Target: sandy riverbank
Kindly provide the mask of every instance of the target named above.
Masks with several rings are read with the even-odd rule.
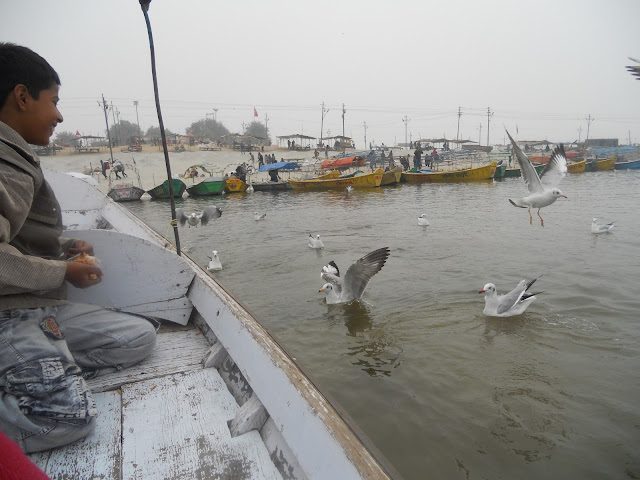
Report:
[[[122,180],[116,180],[114,173],[110,174],[112,182],[123,183],[133,183],[137,186],[137,179],[133,170],[134,161],[140,176],[140,180],[143,189],[148,190],[161,183],[167,178],[167,174],[163,152],[157,147],[145,146],[142,152],[123,152],[114,150],[113,155],[114,160],[119,160],[126,165],[126,172],[129,176]],[[196,146],[193,151],[177,152],[169,152],[169,156],[172,174],[183,175],[191,165],[200,164],[206,164],[210,166],[210,170],[216,174],[228,173],[244,162],[250,163],[250,154],[226,149],[219,151],[200,151]],[[86,173],[94,169],[99,171],[92,176],[99,182],[99,189],[106,193],[109,189],[109,180],[104,178],[100,172],[100,161],[111,161],[109,150],[96,153],[79,153],[66,149],[53,156],[44,156],[39,158],[43,167],[63,172],[73,172]],[[272,148],[265,148],[263,155],[274,153],[277,160],[297,160],[301,161],[313,159],[313,151],[290,151],[286,149]],[[252,179],[259,182],[268,179],[268,174],[260,173]],[[255,159],[255,166],[257,167],[257,152],[253,152]],[[191,185],[191,179],[184,182]]]

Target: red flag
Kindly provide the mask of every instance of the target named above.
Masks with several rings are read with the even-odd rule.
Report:
[[[255,107],[254,108],[254,117],[258,117],[258,113]]]
[[[80,131],[76,131],[76,136],[80,136],[82,135],[78,132]]]

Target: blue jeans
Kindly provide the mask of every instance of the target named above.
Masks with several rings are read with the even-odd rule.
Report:
[[[139,362],[152,352],[156,342],[155,325],[143,317],[110,310],[91,305],[68,304],[63,306],[0,311],[0,429],[27,453],[45,450],[70,443],[84,437],[94,428],[97,412],[94,400],[83,377],[83,372],[93,372],[99,369],[110,368],[121,369]]]

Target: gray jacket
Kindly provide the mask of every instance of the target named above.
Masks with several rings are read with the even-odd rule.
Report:
[[[36,308],[67,303],[65,282],[66,264],[62,255],[74,240],[60,237],[62,230],[60,206],[51,188],[44,178],[38,158],[32,149],[17,132],[0,121],[0,311],[18,308]]]

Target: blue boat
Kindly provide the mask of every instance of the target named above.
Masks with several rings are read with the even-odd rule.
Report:
[[[614,165],[615,170],[640,169],[640,159],[637,160],[616,162],[615,167]]]

